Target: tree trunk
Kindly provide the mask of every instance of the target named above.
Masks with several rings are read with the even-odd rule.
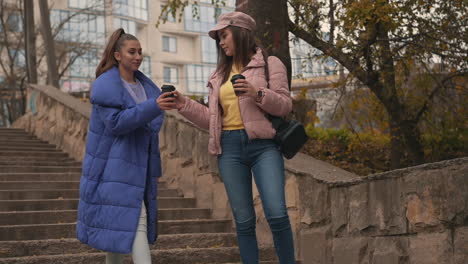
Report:
[[[59,88],[59,84],[58,71],[55,52],[55,44],[54,40],[52,36],[50,20],[50,16],[48,6],[48,0],[38,0],[39,5],[41,17],[41,29],[45,45],[46,50],[46,54],[48,69],[48,83],[58,88]]]
[[[416,123],[411,121],[405,120],[400,126],[402,135],[404,136],[406,149],[411,156],[412,160],[414,161],[415,165],[424,163],[425,159],[424,154],[423,147],[420,140],[421,138],[421,134],[418,127]]]
[[[26,60],[27,64],[28,82],[35,84],[37,83],[37,76],[36,53],[36,48],[35,44],[36,36],[35,38],[34,9],[34,5],[33,0],[24,0],[24,14],[25,36],[26,34],[25,40],[25,44]]]
[[[401,161],[403,150],[403,144],[401,135],[398,122],[394,120],[390,116],[390,135],[391,139],[390,144],[390,168],[393,169],[397,169],[401,167]]]
[[[241,11],[251,16],[255,19],[257,36],[260,42],[270,55],[279,57],[278,58],[283,62],[287,69],[288,74],[289,86],[291,82],[291,61],[289,49],[288,11],[287,2],[286,0],[236,0],[236,11]]]

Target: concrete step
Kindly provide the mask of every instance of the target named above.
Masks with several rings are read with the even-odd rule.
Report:
[[[64,223],[72,223],[77,221],[77,210],[53,210],[51,211],[26,211],[4,212],[0,212],[0,226],[13,225],[49,224]],[[174,209],[169,208],[165,209],[159,209],[158,214],[159,220],[178,220],[201,219],[209,219],[211,215],[210,209],[196,208],[180,208]]]
[[[25,182],[32,181],[79,181],[82,173],[0,173],[0,181],[27,181]]]
[[[2,144],[9,145],[7,144],[16,145],[36,145],[34,144],[41,145],[55,145],[48,143],[48,142],[37,139],[29,139],[19,140],[21,139],[15,140],[4,140],[0,135],[0,145],[4,145]]]
[[[0,241],[0,259],[5,258],[46,255],[53,255],[74,254],[99,252],[99,251],[79,242],[76,238],[70,238],[68,239],[27,240],[19,241]],[[167,234],[159,235],[156,243],[150,246],[152,250],[161,249],[186,248],[203,248],[232,247],[237,246],[237,239],[235,233],[193,233],[189,234]]]
[[[37,157],[58,158],[69,158],[68,154],[67,154],[63,152],[40,151],[0,151],[0,158],[2,157],[6,157],[13,158],[20,157],[23,159],[26,157]]]
[[[40,161],[34,160],[25,160],[7,159],[9,160],[4,159],[0,161],[0,168],[3,166],[23,166],[27,167],[36,166],[55,166],[76,167],[81,167],[82,163],[81,162],[71,161],[67,161],[43,160],[38,160]]]
[[[42,190],[0,190],[0,200],[25,200],[46,199],[66,199],[79,198],[79,190],[75,189],[44,189]]]
[[[4,142],[7,141],[15,141],[13,142],[22,141],[26,141],[24,142],[31,141],[37,141],[38,139],[36,137],[32,136],[2,136],[4,135],[0,136],[0,141]]]
[[[55,151],[61,151],[56,148],[56,146],[50,144],[44,143],[40,143],[38,144],[36,143],[28,145],[29,144],[13,144],[10,142],[3,142],[5,143],[0,142],[0,151],[7,150],[28,150],[26,149],[33,150],[37,150],[41,151],[43,148],[45,152],[46,151],[54,150]]]
[[[8,147],[23,148],[28,147],[39,148],[43,148],[56,149],[56,145],[50,144],[49,143],[36,140],[27,140],[23,141],[17,140],[0,140],[0,147]]]
[[[42,199],[20,200],[0,200],[0,212],[17,211],[31,211],[54,210],[76,210],[78,205],[78,199],[57,198],[59,199]],[[158,197],[158,205],[160,209],[173,208],[171,209],[180,208],[195,208],[196,199],[190,198],[170,198]]]
[[[14,181],[19,182],[19,181],[24,182],[30,182],[49,181],[53,182],[54,181],[79,181],[81,177],[81,173],[68,172],[62,173],[21,173],[17,173],[13,172],[7,173],[0,172],[0,182]],[[157,186],[162,189],[167,189],[167,182],[160,180]]]
[[[32,155],[28,155],[23,152],[19,153],[24,155],[13,155],[7,156],[9,155],[4,155],[0,156],[0,161],[9,161],[13,160],[20,161],[49,161],[66,162],[77,161],[67,156],[61,157],[57,157],[56,155],[46,156],[48,155],[40,156],[42,155],[36,156]]]
[[[21,128],[5,127],[0,127],[0,132],[8,131],[19,132],[23,132],[27,133],[25,132],[27,131]]]
[[[239,251],[237,247],[219,247],[215,248],[197,248],[177,249],[155,250],[151,250],[152,264],[198,264],[231,263],[240,261]],[[101,264],[105,262],[105,253],[100,252],[98,253],[67,254],[48,256],[34,256],[15,258],[8,258],[0,259],[0,264],[45,264],[60,264],[64,263],[71,264]],[[260,259],[263,261],[271,261],[276,259],[273,248],[260,248]],[[132,263],[130,256],[126,256],[124,263],[128,264]]]
[[[71,181],[33,181],[31,180],[26,182],[24,181],[0,181],[0,190],[6,190],[4,191],[13,190],[44,190],[67,189],[71,189],[78,190],[80,182],[78,176],[75,181],[69,180]],[[158,195],[164,197],[180,197],[179,193],[174,189],[167,189],[165,182],[159,182],[158,185]]]
[[[9,137],[35,137],[35,136],[23,131],[0,131],[0,138]]]
[[[29,190],[62,189],[73,189],[78,190],[79,186],[79,180],[77,181],[31,181],[27,182],[19,181],[0,181],[0,190]]]
[[[76,238],[76,223],[60,223],[58,224],[43,224],[21,225],[8,225],[0,226],[0,240],[7,241],[16,240],[34,240],[49,239],[72,238]],[[214,232],[217,233],[227,233],[232,231],[232,222],[228,219],[215,220],[209,219],[197,219],[195,220],[160,220],[158,223],[158,230],[159,234],[171,234],[194,233]]]
[[[51,152],[62,152],[61,150],[54,148],[56,147],[52,145],[42,146],[4,146],[0,145],[0,151],[32,151]]]
[[[76,210],[78,205],[78,199],[45,199],[43,200],[0,200],[0,212],[17,211],[29,211],[50,210]]]
[[[0,200],[20,200],[43,199],[55,199],[64,198],[66,199],[79,198],[79,190],[75,188],[76,189],[71,189],[76,186],[71,186],[69,190],[67,186],[62,189],[8,189],[0,190]],[[180,197],[179,193],[173,189],[158,189],[158,197]]]
[[[77,167],[55,166],[0,166],[0,171],[4,173],[13,172],[81,172],[81,166]]]

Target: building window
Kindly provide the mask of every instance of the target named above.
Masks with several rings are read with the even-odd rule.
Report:
[[[82,55],[79,55],[73,52],[69,53],[69,59],[74,61],[70,66],[70,77],[90,78],[94,78],[95,74],[96,68],[99,62],[98,54],[96,48],[88,51]]]
[[[338,68],[337,70],[338,65],[337,65],[336,61],[329,57],[328,57],[323,61],[324,65],[324,71],[326,75],[333,75],[338,73]]]
[[[8,17],[7,22],[8,28],[13,32],[23,32],[23,24],[22,17],[17,13],[11,13]]]
[[[215,15],[215,11],[214,7],[202,6],[193,6],[185,8],[184,13],[185,31],[201,32],[205,33],[214,27],[216,23],[214,13]],[[198,13],[198,17],[193,17],[194,12]]]
[[[53,28],[58,28],[62,21],[67,21],[62,26],[56,39],[60,41],[71,42],[91,43],[101,45],[105,45],[105,19],[103,15],[81,14],[74,15],[76,12],[61,10],[52,10],[51,15],[51,23]]]
[[[170,67],[166,66],[164,67],[163,68],[163,78],[164,82],[169,83],[174,83],[174,84],[178,83],[178,71],[177,67]]]
[[[131,21],[126,19],[116,18],[114,18],[113,24],[115,30],[119,28],[123,28],[126,33],[136,36],[137,30],[137,25],[135,21]]]
[[[163,36],[162,39],[162,50],[166,52],[173,52],[173,53],[177,52],[177,40],[175,37]]]
[[[149,56],[144,56],[142,63],[140,67],[140,71],[145,74],[148,78],[151,78],[151,57]]]
[[[225,2],[225,6],[231,8],[235,8],[236,0],[226,0]],[[213,0],[199,0],[200,3],[212,4]],[[222,5],[221,3],[220,5]]]
[[[221,8],[210,5],[190,5],[185,8],[184,13],[184,22],[185,30],[188,31],[206,33],[217,24],[216,23],[217,17],[221,14],[234,11],[234,8],[225,7]],[[193,15],[194,13],[198,14],[195,18]]]
[[[71,8],[84,9],[86,9],[98,11],[104,11],[105,4],[105,0],[70,0],[68,1],[70,9]]]
[[[217,61],[217,56],[218,58],[216,43],[214,40],[207,36],[201,36],[202,56],[202,62],[207,63],[216,63]]]
[[[138,19],[146,21],[148,21],[148,9],[147,0],[113,0],[113,13],[117,15],[132,17]]]
[[[175,23],[174,22],[176,21],[175,18],[169,10],[167,10],[163,13],[162,17],[164,21],[165,18],[167,22]],[[163,10],[165,6],[163,5],[161,5],[161,10]]]
[[[209,77],[216,67],[215,66],[199,65],[187,65],[187,92],[193,94],[208,94],[208,89],[206,86]]]

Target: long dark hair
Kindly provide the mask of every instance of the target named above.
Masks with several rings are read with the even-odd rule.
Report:
[[[118,64],[114,56],[114,52],[120,51],[123,44],[126,40],[139,40],[135,36],[125,33],[124,28],[120,28],[115,31],[112,34],[103,53],[102,58],[96,69],[96,78],[114,66]]]
[[[251,55],[256,53],[256,49],[259,48],[264,52],[264,50],[261,46],[256,40],[254,32],[252,32],[246,29],[234,26],[228,26],[232,33],[232,36],[235,48],[235,56],[227,56],[223,49],[220,46],[220,41],[218,36],[216,36],[216,41],[218,53],[218,61],[216,71],[217,72],[223,75],[223,79],[222,83],[226,82],[229,77],[230,73],[232,69],[233,65],[240,69],[244,68],[249,63],[251,59]]]

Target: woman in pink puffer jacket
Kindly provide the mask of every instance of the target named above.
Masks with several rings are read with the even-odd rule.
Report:
[[[217,68],[208,81],[209,95],[209,106],[207,107],[192,100],[175,91],[177,110],[186,118],[202,128],[209,129],[209,153],[218,156],[218,166],[224,183],[235,220],[239,247],[243,263],[258,263],[258,249],[255,230],[256,222],[252,191],[252,174],[258,188],[267,220],[272,231],[276,251],[281,264],[294,263],[294,250],[292,233],[285,200],[285,186],[284,163],[281,153],[273,140],[276,132],[265,115],[285,116],[291,111],[292,103],[289,92],[286,68],[277,57],[268,57],[269,79],[269,88],[265,76],[265,60],[260,47],[256,44],[254,35],[255,21],[249,16],[239,11],[220,15],[217,26],[209,32],[210,37],[216,40],[219,56]],[[230,80],[235,74],[241,74],[246,78],[238,80],[233,84]]]

